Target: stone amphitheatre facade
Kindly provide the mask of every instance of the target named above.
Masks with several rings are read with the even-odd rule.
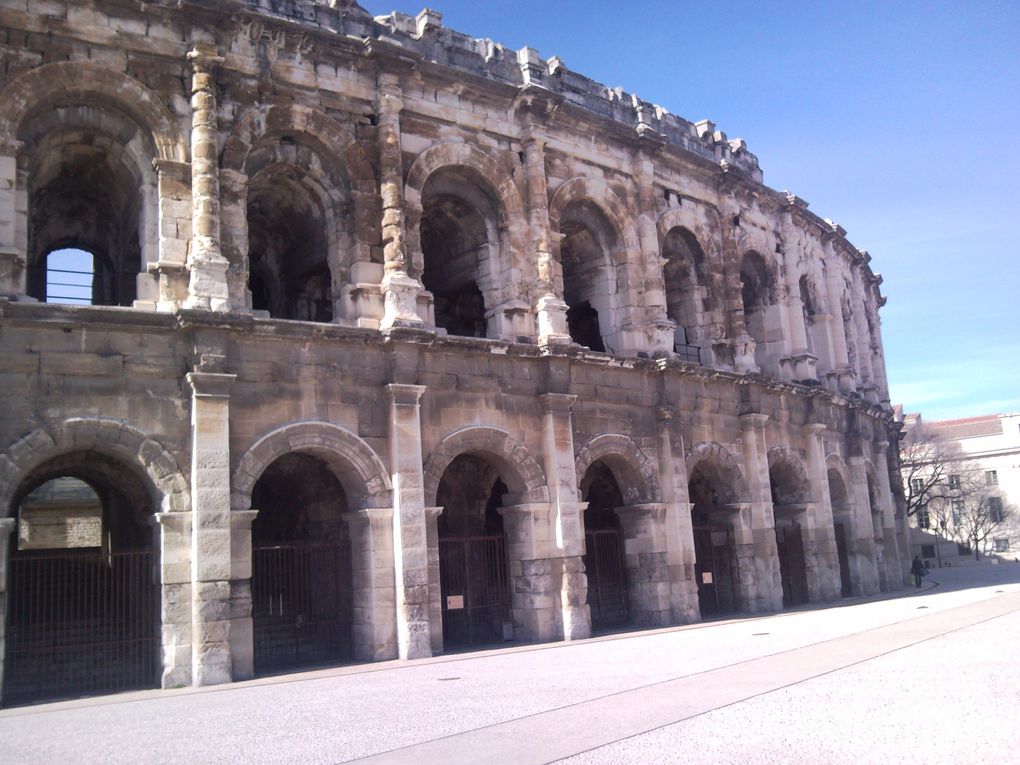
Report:
[[[881,280],[839,226],[812,213],[803,199],[765,187],[755,155],[705,121],[694,123],[570,70],[565,62],[456,33],[433,11],[372,17],[351,0],[1,0],[0,97],[0,530],[5,702],[141,687],[220,683],[302,666],[406,658],[505,641],[564,641],[619,628],[684,624],[715,614],[765,612],[901,587],[906,565],[879,318]],[[92,305],[62,305],[52,253],[70,248],[85,252]]]

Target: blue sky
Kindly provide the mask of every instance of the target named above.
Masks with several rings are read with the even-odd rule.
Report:
[[[883,334],[893,401],[932,420],[1020,410],[1020,246],[1020,190],[1020,2],[752,2],[742,3],[546,0],[434,0],[445,25],[474,36],[491,38],[515,49],[529,44],[546,58],[557,54],[571,69],[636,94],[690,120],[710,119],[731,138],[742,137],[758,156],[769,187],[792,190],[811,204],[812,211],[841,223],[853,243],[873,256],[872,267],[884,276]],[[397,10],[414,15],[424,6],[399,0],[360,0],[375,15]]]

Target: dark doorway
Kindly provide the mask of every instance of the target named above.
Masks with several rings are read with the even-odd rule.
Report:
[[[254,667],[257,675],[301,668],[342,663],[352,660],[352,605],[350,539],[340,516],[347,510],[346,497],[339,481],[322,460],[306,454],[294,453],[280,457],[268,467],[254,487],[251,504],[259,511],[252,528],[252,610],[254,641]]]
[[[142,485],[119,466],[97,456],[88,460],[93,472],[88,481],[66,474],[44,480],[20,498],[17,529],[11,536],[7,589],[8,601],[3,703],[9,705],[157,687],[159,679],[159,592],[154,580],[151,531],[144,526],[148,497]],[[81,455],[70,455],[61,460],[69,465]],[[120,473],[121,486],[108,479]]]
[[[569,308],[566,315],[569,333],[573,342],[586,347],[593,351],[605,353],[605,348],[601,334],[598,313],[589,302],[585,301]]]
[[[738,608],[737,585],[738,580],[736,557],[732,529],[724,526],[694,526],[695,559],[695,573],[698,589],[699,606],[702,617],[723,615],[736,612]]]
[[[622,494],[610,467],[601,461],[595,461],[588,470],[582,482],[582,495],[589,505],[584,512],[585,544],[584,564],[587,577],[587,594],[593,632],[625,626],[629,621],[627,574],[625,565],[623,533],[615,509],[624,505]]]
[[[840,575],[842,597],[850,597],[852,594],[852,586],[849,565],[848,549],[845,525],[838,522],[834,524],[834,530]]]
[[[451,462],[444,473],[437,492],[437,501],[444,509],[437,520],[444,649],[451,650],[496,643],[512,638],[511,594],[503,519],[498,510],[508,489],[493,468],[484,459],[471,455],[460,455]]]
[[[798,524],[794,523],[790,525],[776,526],[777,553],[779,558],[784,607],[788,608],[808,602],[808,595],[805,560],[801,528]]]

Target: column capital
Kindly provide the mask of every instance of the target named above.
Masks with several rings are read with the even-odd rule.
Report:
[[[0,544],[6,544],[7,539],[16,527],[17,519],[13,517],[6,517],[4,518],[0,518]]]
[[[823,423],[809,423],[802,426],[803,431],[808,434],[821,435],[829,427]]]
[[[210,73],[215,70],[218,66],[224,62],[224,57],[220,56],[216,44],[205,42],[200,42],[195,44],[194,48],[187,53],[187,59],[192,65],[195,71],[201,73]]]
[[[237,374],[232,374],[201,372],[189,372],[186,377],[187,381],[196,397],[229,398],[230,389],[236,380]]]
[[[573,404],[576,400],[577,396],[572,394],[550,393],[540,394],[539,399],[544,412],[570,413]]]
[[[248,510],[232,510],[229,515],[229,523],[231,529],[248,530],[260,511],[253,508]]]
[[[391,402],[396,405],[417,405],[420,401],[421,397],[427,388],[427,386],[421,385],[391,383],[386,385],[386,389],[391,398]]]

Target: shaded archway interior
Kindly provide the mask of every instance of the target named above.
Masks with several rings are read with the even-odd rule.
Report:
[[[560,261],[562,272],[564,300],[568,306],[567,317],[568,329],[572,340],[595,351],[607,352],[606,340],[611,331],[613,300],[617,286],[613,265],[618,246],[618,237],[614,228],[601,210],[590,200],[577,200],[566,205],[560,217]]]
[[[734,534],[733,518],[736,511],[736,477],[732,468],[709,460],[701,460],[690,472],[688,489],[691,506],[695,548],[695,574],[698,590],[699,606],[703,617],[730,613],[739,610],[738,590],[739,580]]]
[[[345,662],[352,658],[352,569],[349,532],[342,515],[347,512],[347,496],[341,482],[323,459],[304,453],[288,453],[276,459],[264,471],[252,490],[252,507],[259,511],[252,525],[252,613],[254,636],[254,663],[256,673],[263,674],[294,668]]]
[[[617,510],[626,504],[617,477],[608,463],[600,459],[593,462],[583,476],[579,487],[582,499],[587,505],[583,514],[585,538],[585,553],[583,559],[588,586],[587,597],[593,630],[604,630],[625,625],[630,621],[628,590],[628,576],[624,552],[624,536]]]
[[[678,352],[686,345],[701,347],[707,340],[705,312],[711,310],[706,257],[694,234],[685,228],[677,226],[669,230],[662,241],[662,254],[664,261],[664,277],[668,318],[676,323],[675,348]]]
[[[486,297],[493,273],[497,270],[500,244],[500,207],[495,195],[476,171],[465,167],[448,167],[433,173],[426,182],[422,192],[423,212],[420,227],[420,237],[423,260],[422,282],[426,290],[433,294],[435,325],[453,335],[476,337],[489,337]]]
[[[850,597],[853,593],[854,587],[851,576],[849,557],[851,552],[853,527],[852,518],[852,509],[844,480],[836,468],[828,468],[827,473],[827,482],[833,516],[833,522],[841,584],[841,593],[843,597]]]
[[[17,528],[11,536],[7,583],[7,615],[3,697],[5,705],[158,686],[160,677],[159,591],[153,568],[153,501],[146,484],[134,468],[104,454],[82,451],[60,455],[32,470],[15,493],[11,508],[17,520]]]
[[[793,607],[807,602],[809,597],[803,535],[801,522],[805,514],[805,504],[808,500],[808,486],[791,463],[781,459],[771,466],[769,472],[770,485],[774,514],[774,521],[784,607]]]
[[[512,636],[510,581],[503,519],[499,512],[508,489],[495,467],[480,455],[462,454],[452,460],[444,472],[437,489],[437,504],[443,508],[437,520],[444,647],[448,649],[495,643]]]
[[[316,152],[287,138],[254,152],[249,161],[250,180],[247,195],[249,285],[253,309],[268,311],[271,317],[306,321],[331,322],[334,314],[330,253],[331,240],[328,223],[338,211],[337,196],[325,181],[329,171],[323,167]]]
[[[145,205],[154,191],[154,172],[150,163],[155,154],[150,137],[130,119],[109,104],[97,106],[68,105],[42,111],[25,120],[19,138],[25,145],[22,155],[28,178],[28,293],[39,300],[47,300],[47,256],[54,250],[70,248],[86,250],[94,256],[93,304],[130,306],[136,298],[138,278],[142,268],[145,225],[156,225]]]

